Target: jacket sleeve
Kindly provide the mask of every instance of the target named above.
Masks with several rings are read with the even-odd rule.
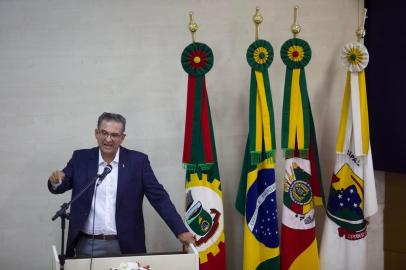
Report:
[[[74,174],[74,165],[75,152],[74,152],[71,159],[69,161],[65,167],[62,171],[65,173],[65,177],[62,180],[61,184],[54,189],[49,179],[48,180],[47,182],[48,188],[51,193],[58,194],[64,193],[66,191],[72,189],[72,185]]]
[[[151,204],[168,226],[175,235],[176,237],[181,233],[188,231],[181,217],[172,203],[168,194],[162,185],[158,181],[155,176],[149,162],[148,157],[145,157],[142,162],[142,176],[145,194],[147,198]]]

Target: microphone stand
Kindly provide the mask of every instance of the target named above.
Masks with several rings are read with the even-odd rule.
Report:
[[[73,203],[79,198],[83,195],[83,193],[89,189],[97,180],[101,181],[99,183],[108,175],[103,173],[102,175],[96,175],[96,177],[91,181],[77,194],[70,201],[66,203],[63,203],[60,208],[55,214],[52,218],[52,221],[55,221],[59,216],[61,219],[61,254],[58,255],[60,265],[60,269],[63,270],[64,268],[65,261],[66,257],[65,252],[65,231],[66,219],[69,219],[69,213],[67,213],[67,211],[71,204]]]

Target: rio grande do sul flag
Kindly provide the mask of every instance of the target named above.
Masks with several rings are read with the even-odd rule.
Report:
[[[211,68],[213,64],[213,57],[212,50],[206,44],[193,42],[184,49],[181,59],[183,68],[188,74],[188,81],[186,115],[184,147],[183,156],[183,164],[186,170],[186,179],[185,222],[188,228],[196,237],[196,247],[199,253],[199,270],[205,270],[215,269],[226,270],[226,255],[224,229],[224,216],[221,185],[216,153],[215,141],[205,80],[205,75]]]
[[[272,47],[269,41],[258,39],[249,46],[246,56],[251,69],[251,75],[249,109],[249,129],[240,182],[236,200],[236,208],[244,217],[243,270],[280,270],[279,249],[278,213],[277,208],[274,160],[275,146],[275,137],[274,118],[271,91],[268,73],[268,69],[272,62],[274,56]]]
[[[282,126],[282,146],[285,156],[285,177],[283,198],[281,244],[281,270],[319,270],[319,262],[315,223],[315,211],[314,206],[322,205],[324,199],[322,185],[315,130],[308,94],[304,67],[308,64],[311,58],[311,49],[307,42],[301,39],[293,38],[283,44],[281,50],[281,57],[286,66],[285,88],[284,95]]]
[[[342,58],[348,70],[341,114],[341,118],[336,147],[337,154],[335,167],[331,182],[326,218],[321,245],[321,269],[326,270],[352,269],[357,270],[366,270],[367,252],[366,246],[367,228],[367,218],[376,213],[378,208],[376,194],[374,174],[369,137],[368,114],[365,75],[364,70],[368,63],[369,57],[367,49],[360,43],[349,43],[343,48]]]

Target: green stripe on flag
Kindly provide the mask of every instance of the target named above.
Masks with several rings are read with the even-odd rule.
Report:
[[[202,136],[201,125],[202,98],[203,88],[204,77],[200,76],[196,77],[195,100],[193,116],[192,127],[192,134],[191,157],[191,161],[190,161],[192,165],[197,165],[204,162],[204,156]]]
[[[251,166],[249,166],[250,162],[246,160],[250,160],[249,149],[249,139],[250,135],[248,135],[245,151],[243,163],[241,175],[235,204],[236,209],[240,212],[241,215],[245,215],[246,199],[247,178],[247,175]]]
[[[309,136],[310,132],[309,123],[310,112],[309,107],[310,109],[310,104],[308,94],[306,80],[305,71],[303,67],[300,71],[300,79],[299,77],[300,90],[302,101],[303,120],[304,128],[304,149],[299,149],[300,155],[301,157],[306,158],[308,157],[309,141]]]
[[[257,101],[257,97],[258,93],[257,88],[257,83],[255,75],[255,72],[252,68],[251,73],[250,91],[249,110],[249,131],[251,135],[249,139],[249,150],[251,157],[251,163],[256,164],[260,161],[259,160],[261,152],[256,150],[256,123]]]
[[[276,144],[275,135],[275,129],[274,116],[273,103],[272,98],[271,89],[268,72],[264,72],[263,74],[265,89],[266,96],[266,100],[268,108],[270,121],[270,126],[271,132],[270,130],[271,136],[272,148],[271,153],[267,154],[266,158],[272,157],[274,161],[275,159]]]
[[[292,72],[293,70],[287,67],[286,70],[285,81],[284,96],[283,100],[282,119],[282,135],[281,133],[282,148],[285,152],[288,148],[289,131],[290,113],[290,102],[291,96],[292,76]]]
[[[280,265],[280,260],[279,256],[278,256],[271,259],[265,261],[260,264],[256,269],[257,270],[270,270],[270,269],[274,270],[279,269]]]

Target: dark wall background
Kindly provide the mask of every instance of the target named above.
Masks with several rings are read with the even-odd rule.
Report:
[[[370,56],[368,67],[366,69],[366,74],[369,109],[372,151],[375,169],[393,172],[406,172],[406,68],[406,26],[405,19],[406,15],[401,1],[391,1],[365,0],[365,6],[367,9],[366,31],[365,44],[368,49]]]

